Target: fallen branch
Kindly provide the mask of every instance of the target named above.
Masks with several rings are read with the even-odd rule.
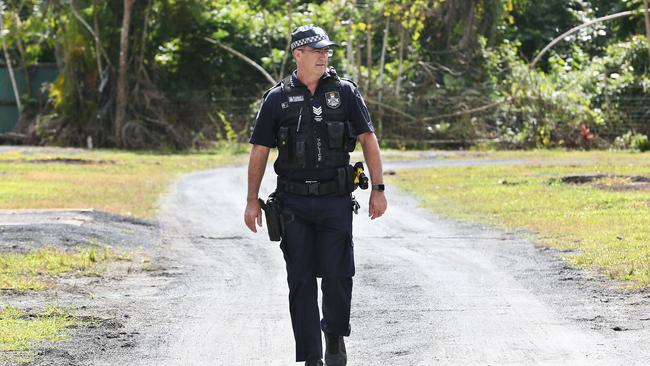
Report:
[[[399,114],[413,121],[417,121],[417,118],[409,114],[389,105],[375,100],[367,97],[363,98],[368,103],[377,105]]]
[[[265,77],[271,84],[275,85],[277,82],[264,68],[254,61],[248,57],[243,54],[224,44],[216,40],[206,37],[204,37],[205,40],[220,47],[225,50],[231,53],[240,58],[250,65],[257,69],[261,73],[265,76]]]
[[[0,143],[22,144],[26,143],[28,141],[28,137],[26,134],[22,134],[13,132],[9,132],[5,133],[0,133]]]

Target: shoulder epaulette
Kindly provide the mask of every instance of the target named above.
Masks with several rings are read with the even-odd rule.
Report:
[[[355,89],[356,88],[358,87],[356,83],[350,79],[342,77],[339,78],[342,80],[344,80],[349,82],[354,85]]]
[[[292,76],[291,74],[287,76],[280,82],[280,85],[282,85],[282,89],[285,93],[289,93],[290,92],[292,87],[293,87]]]
[[[266,99],[267,95],[274,89],[282,85],[282,82],[279,82],[272,87],[265,91],[265,94],[264,92],[262,100]]]

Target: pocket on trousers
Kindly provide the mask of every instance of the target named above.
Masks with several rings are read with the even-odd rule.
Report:
[[[352,233],[347,233],[346,236],[347,243],[348,257],[348,263],[346,271],[348,273],[346,273],[348,277],[352,277],[354,276],[356,271],[355,267],[354,254],[354,245],[352,235]]]
[[[295,221],[295,214],[285,209],[281,210],[281,214],[283,225],[283,235],[279,247],[282,251],[286,263],[290,263],[290,258],[289,253],[287,249],[287,226]]]

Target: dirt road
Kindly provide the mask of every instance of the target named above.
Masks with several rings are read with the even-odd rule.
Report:
[[[351,365],[623,365],[648,365],[650,353],[644,342],[648,339],[648,297],[642,293],[624,294],[605,281],[568,268],[553,251],[537,248],[519,235],[439,219],[418,208],[414,199],[389,188],[389,211],[382,219],[372,222],[364,215],[355,216],[354,236],[357,270],[353,300],[352,335],[348,340]],[[293,365],[293,344],[289,319],[284,265],[279,248],[267,240],[265,231],[255,234],[246,231],[242,222],[245,192],[245,167],[232,167],[186,176],[180,180],[171,194],[163,200],[160,218],[167,255],[178,263],[175,277],[153,298],[149,321],[153,323],[137,347],[110,361],[144,365]],[[273,188],[272,171],[267,171],[261,194],[265,197]],[[367,196],[365,192],[358,195],[367,210]]]

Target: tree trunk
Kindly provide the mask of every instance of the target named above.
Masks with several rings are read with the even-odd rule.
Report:
[[[644,8],[644,14],[646,31],[646,35],[648,42],[648,46],[649,58],[650,56],[650,17],[648,0],[643,0]]]
[[[1,35],[4,29],[4,24],[3,20],[4,14],[4,3],[0,1],[0,37],[2,37],[2,44],[5,60],[13,90],[16,103],[19,113],[19,117],[22,113],[22,108],[19,91],[17,85],[9,52],[7,46],[5,37]]]
[[[366,31],[366,48],[367,56],[366,54],[367,62],[366,60],[367,66],[367,71],[366,88],[365,93],[370,96],[370,92],[372,81],[372,69],[373,65],[372,56],[372,27],[370,24],[370,17],[368,17],[368,25]]]
[[[95,42],[96,54],[96,60],[98,67],[98,74],[101,75],[102,67],[101,58],[102,54],[105,58],[108,65],[111,66],[110,61],[102,46],[99,37],[99,31],[97,26],[96,11],[96,5],[93,1],[93,8],[95,25],[95,29],[94,31],[78,12],[75,7],[74,2],[70,0],[69,6],[73,14],[78,21],[85,27],[88,32],[92,35]]]
[[[384,30],[381,53],[380,58],[380,64],[378,74],[377,84],[378,88],[378,93],[377,97],[380,104],[379,104],[377,120],[377,136],[381,138],[383,129],[383,122],[384,110],[381,105],[382,101],[384,87],[383,86],[383,80],[385,65],[386,53],[388,38],[390,23],[390,18],[386,17],[386,24]]]
[[[143,27],[141,41],[139,58],[137,64],[139,69],[138,76],[138,80],[141,74],[145,79],[148,84],[151,84],[151,80],[146,70],[144,62],[146,45],[146,40],[148,32],[148,27],[150,14],[152,6],[152,0],[148,0],[148,1],[143,22]]]
[[[470,1],[469,7],[468,11],[463,22],[464,24],[464,28],[463,35],[459,43],[459,48],[462,50],[469,49],[474,42],[475,38],[475,18],[476,9],[477,5],[475,1]]]
[[[362,78],[363,76],[361,68],[361,46],[360,42],[356,42],[358,43],[355,43],[355,67],[356,71],[357,79],[356,81],[358,85],[362,85]]]
[[[24,93],[27,97],[31,98],[32,95],[31,90],[31,78],[30,78],[26,52],[23,44],[21,40],[18,40],[16,44],[18,50],[21,58],[20,63],[20,67],[22,68],[24,85],[25,86]]]
[[[390,23],[390,18],[386,18],[386,24],[384,30],[382,46],[380,59],[380,63],[377,82],[379,90],[378,93],[378,101],[380,102],[382,101],[383,87],[383,80],[385,65],[386,54],[389,31]]]
[[[354,63],[354,49],[353,45],[354,37],[352,31],[352,17],[350,17],[348,21],[347,30],[348,37],[347,39],[346,52],[347,66],[353,80],[357,79],[355,74]]]
[[[398,67],[396,80],[395,95],[399,95],[401,88],[401,76],[403,69],[404,43],[405,45],[405,30],[401,22],[399,22],[399,49],[398,60],[399,58]]]
[[[122,131],[126,121],[126,113],[128,97],[127,62],[128,58],[129,32],[132,9],[136,0],[124,0],[124,12],[120,40],[120,47],[118,73],[117,86],[116,106],[115,127],[115,141],[117,146],[120,147],[124,146]]]
[[[294,29],[289,29],[288,31],[285,48],[285,55],[282,61],[279,71],[277,79],[282,79],[285,75],[285,71],[287,60],[291,60],[293,56],[292,55],[290,46],[291,44],[291,33]],[[286,9],[288,24],[292,24],[292,19],[291,15],[293,14],[293,1],[287,1]]]
[[[23,71],[24,83],[25,87],[24,94],[31,98],[32,94],[31,93],[31,80],[28,67],[27,60],[27,55],[23,43],[22,39],[18,38],[16,42],[16,47],[19,53],[20,57],[20,64]],[[16,28],[20,29],[22,26],[19,15],[18,14],[14,14],[16,24]]]
[[[96,61],[97,62],[98,72],[99,77],[101,77],[103,70],[103,66],[101,60],[101,50],[100,43],[96,40],[99,40],[99,28],[97,15],[98,11],[97,6],[98,8],[97,0],[93,0],[92,4],[93,14],[93,23],[95,34]],[[71,3],[72,5],[72,0]]]

